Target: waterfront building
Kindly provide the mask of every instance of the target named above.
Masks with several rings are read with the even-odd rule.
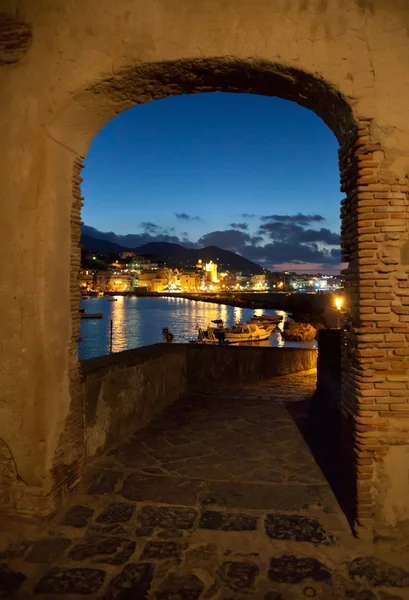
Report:
[[[180,277],[180,283],[182,291],[191,292],[196,292],[200,291],[201,287],[202,280],[200,271],[186,269],[181,272]]]
[[[139,277],[139,287],[145,287],[150,292],[162,292],[168,290],[168,276],[167,269],[151,269],[149,270],[145,269],[140,272]]]

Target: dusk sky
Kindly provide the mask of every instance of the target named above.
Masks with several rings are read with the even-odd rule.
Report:
[[[170,241],[198,247],[214,245],[238,252],[272,270],[317,271],[332,273],[339,271],[340,190],[337,157],[337,142],[333,134],[315,114],[289,101],[246,94],[209,93],[197,95],[174,97],[137,106],[115,117],[94,139],[85,163],[83,190],[85,201],[82,214],[85,224],[104,232],[113,232],[119,236],[115,241],[128,246],[136,246],[151,241]],[[125,234],[135,234],[124,239]]]

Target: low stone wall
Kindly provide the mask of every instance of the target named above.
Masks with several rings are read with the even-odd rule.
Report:
[[[151,346],[81,362],[85,391],[85,437],[86,453],[88,457],[105,450],[116,442],[143,426],[166,407],[190,390],[205,389],[219,383],[237,383],[293,373],[315,368],[317,360],[317,351],[313,349],[294,349],[261,347],[255,348],[249,347],[205,346],[182,344],[158,344]]]
[[[188,348],[188,389],[201,389],[219,383],[237,383],[283,375],[309,370],[315,368],[317,363],[317,349],[256,347],[242,346],[237,347],[229,346],[205,346],[193,345]]]
[[[85,389],[85,434],[86,456],[91,456],[107,448],[145,424],[157,414],[187,391],[187,376],[186,353],[183,347],[172,347],[161,344],[81,362]]]

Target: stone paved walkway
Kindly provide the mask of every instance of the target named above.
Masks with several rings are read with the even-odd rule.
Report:
[[[346,520],[287,407],[312,396],[315,384],[315,371],[233,388],[229,387],[187,397],[171,407],[146,427],[92,463],[87,470],[84,488],[64,511],[42,526],[21,525],[19,534],[0,555],[0,598],[78,598],[86,596],[103,600],[151,599],[156,600],[237,600],[247,598],[269,600],[307,598],[349,598],[390,600],[409,597],[409,572],[404,568],[405,559],[397,553],[385,559],[373,556],[373,550],[353,538]]]

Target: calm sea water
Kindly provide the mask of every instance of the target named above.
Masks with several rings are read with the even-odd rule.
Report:
[[[168,327],[174,335],[174,342],[187,342],[197,337],[197,326],[206,328],[212,320],[221,319],[229,326],[238,321],[245,322],[254,314],[280,314],[287,318],[287,314],[283,311],[246,309],[178,298],[126,297],[116,295],[117,301],[109,301],[106,297],[92,298],[81,301],[81,307],[88,313],[101,313],[105,316],[101,319],[82,319],[80,336],[82,340],[79,344],[79,360],[87,359],[110,354],[110,320],[113,322],[112,352],[117,352],[162,342],[162,328]],[[316,347],[316,342],[305,343],[286,342],[279,333],[273,333],[267,341],[257,343],[257,345],[269,345],[279,347]]]

